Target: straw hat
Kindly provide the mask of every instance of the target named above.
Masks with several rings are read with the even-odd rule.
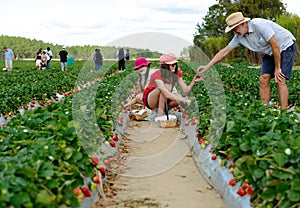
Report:
[[[225,33],[226,33],[230,31],[239,25],[250,20],[250,18],[246,17],[245,18],[241,12],[236,12],[234,13],[233,13],[226,18],[227,28],[226,26]]]

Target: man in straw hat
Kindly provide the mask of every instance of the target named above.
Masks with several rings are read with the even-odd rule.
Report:
[[[289,31],[274,22],[260,18],[251,19],[243,16],[242,12],[235,12],[227,17],[226,20],[227,26],[225,30],[226,33],[232,30],[234,32],[234,36],[228,45],[217,53],[210,61],[207,65],[198,67],[198,72],[202,73],[210,68],[210,67],[224,59],[236,47],[243,46],[255,52],[263,54],[262,63],[262,67],[260,75],[260,96],[264,104],[268,104],[270,100],[271,96],[270,80],[274,77],[277,84],[278,93],[278,97],[281,109],[287,109],[288,103],[288,89],[286,84],[286,80],[289,80],[291,75],[295,52],[296,51],[295,38]]]

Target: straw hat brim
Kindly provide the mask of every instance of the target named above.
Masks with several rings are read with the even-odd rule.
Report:
[[[229,27],[229,26],[226,27],[225,32],[226,33],[227,33],[239,25],[250,20],[250,18],[245,17],[243,21],[239,22],[236,24]]]

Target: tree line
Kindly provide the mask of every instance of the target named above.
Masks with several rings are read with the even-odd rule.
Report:
[[[194,42],[194,46],[189,48],[192,59],[196,60],[200,58],[200,61],[206,58],[212,58],[218,51],[226,46],[234,35],[231,32],[227,33],[224,32],[226,25],[225,20],[227,16],[234,12],[240,11],[247,17],[254,18],[258,17],[268,19],[277,23],[290,31],[296,38],[297,51],[295,57],[295,63],[300,63],[300,17],[295,14],[288,13],[286,10],[286,4],[282,3],[281,0],[217,0],[217,3],[211,6],[203,19],[202,24],[197,24],[193,42]],[[240,46],[239,50],[236,50],[227,57],[229,60],[238,62],[245,61],[252,63],[261,63],[261,55]],[[202,52],[195,53],[199,47]]]
[[[39,40],[13,36],[1,35],[0,38],[0,44],[2,48],[6,46],[14,51],[14,54],[17,59],[30,58],[35,58],[37,52],[40,47],[44,50],[49,46],[53,54],[53,58],[58,60],[59,56],[59,52],[62,48],[62,45],[55,44],[43,42],[42,40]],[[69,54],[69,57],[73,57],[76,59],[81,59],[86,60],[91,58],[96,48],[100,49],[102,56],[106,59],[116,59],[117,57],[118,47],[110,46],[83,45],[85,46],[75,46],[65,47]],[[153,52],[148,49],[141,49],[126,47],[123,49],[129,49],[133,59],[137,56],[143,56],[151,58],[157,58],[162,54],[158,52]],[[3,58],[2,55],[0,58]]]

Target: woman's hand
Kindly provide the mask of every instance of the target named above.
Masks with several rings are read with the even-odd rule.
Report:
[[[194,82],[199,82],[204,80],[204,75],[201,73],[199,73],[195,75],[193,79]]]

